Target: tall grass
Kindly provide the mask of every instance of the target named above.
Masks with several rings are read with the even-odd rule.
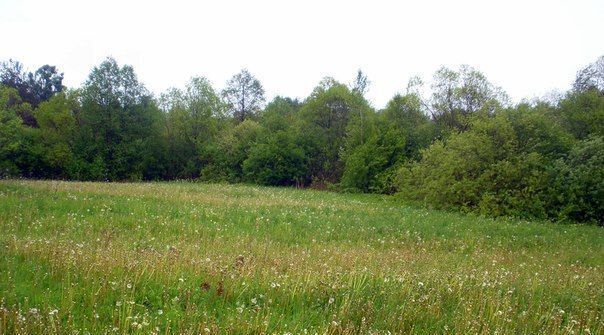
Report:
[[[396,198],[372,195],[349,195],[303,190],[235,185],[215,185],[188,183],[87,183],[44,181],[0,181],[0,334],[167,334],[171,333],[192,334],[358,334],[604,334],[604,231],[599,227],[485,218],[404,206]]]

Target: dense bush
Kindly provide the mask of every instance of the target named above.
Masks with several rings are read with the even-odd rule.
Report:
[[[573,147],[567,159],[558,161],[556,165],[555,186],[557,200],[560,206],[552,211],[553,215],[577,221],[596,222],[604,225],[604,138],[600,136],[593,136],[585,139]]]
[[[539,110],[522,106],[517,109],[499,111],[494,117],[474,119],[468,131],[454,134],[445,140],[439,140],[423,151],[421,160],[408,164],[399,171],[399,190],[402,196],[439,208],[455,208],[493,216],[505,215],[585,221],[599,221],[602,216],[602,141],[600,137],[578,142],[559,125],[550,121],[547,116]]]

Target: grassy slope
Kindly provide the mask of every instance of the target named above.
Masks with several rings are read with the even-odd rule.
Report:
[[[99,333],[305,333],[477,333],[604,333],[604,231],[600,227],[499,220],[403,206],[395,198],[371,195],[348,195],[313,191],[261,187],[183,183],[149,183],[129,184],[15,181],[0,181],[0,334],[18,331],[27,333],[70,332],[75,329]]]

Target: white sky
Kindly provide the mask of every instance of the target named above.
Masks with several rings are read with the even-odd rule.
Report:
[[[227,79],[244,67],[262,81],[269,99],[276,95],[305,98],[323,77],[328,75],[346,83],[352,81],[358,68],[362,69],[372,82],[367,98],[378,108],[383,107],[390,97],[406,88],[407,81],[413,75],[420,75],[428,80],[439,66],[472,65],[485,73],[490,81],[504,88],[514,100],[540,96],[552,90],[568,90],[578,69],[604,55],[604,0],[594,0],[422,1],[254,1],[236,0],[220,1],[38,0],[0,0],[0,60],[17,59],[31,71],[44,64],[57,65],[65,74],[65,84],[70,87],[80,86],[92,68],[108,56],[114,56],[119,63],[133,65],[141,81],[156,94],[171,86],[182,87],[191,76],[202,75],[210,79],[217,89],[221,89]]]

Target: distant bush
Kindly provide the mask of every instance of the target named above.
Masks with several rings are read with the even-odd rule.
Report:
[[[593,137],[578,143],[572,136],[540,110],[522,106],[517,109],[500,111],[494,117],[474,119],[470,130],[452,135],[445,140],[439,140],[423,151],[421,160],[406,165],[400,169],[397,182],[400,194],[405,198],[423,202],[433,207],[461,209],[491,216],[509,215],[514,216],[602,223],[604,191],[604,147],[601,137]]]
[[[293,185],[299,185],[306,174],[306,160],[304,150],[297,145],[293,136],[287,132],[281,131],[261,142],[250,150],[248,158],[243,163],[243,172],[245,180],[265,185],[280,185],[284,186]]]

